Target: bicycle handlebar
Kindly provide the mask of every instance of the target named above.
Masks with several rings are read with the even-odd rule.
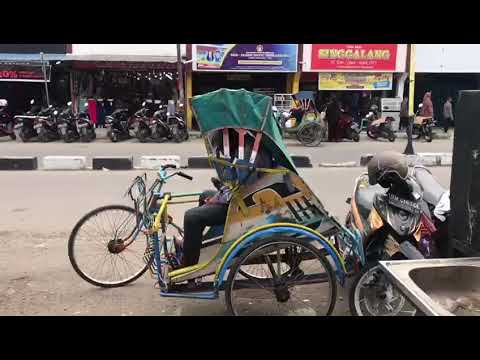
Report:
[[[177,175],[178,175],[189,180],[193,180],[193,177],[180,171],[180,172],[177,173]]]

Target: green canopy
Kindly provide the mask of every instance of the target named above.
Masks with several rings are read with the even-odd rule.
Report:
[[[264,140],[264,145],[267,146],[277,160],[284,166],[296,172],[295,166],[286,148],[276,121],[273,116],[272,107],[272,99],[267,96],[245,90],[245,89],[236,90],[226,89],[223,88],[203,95],[194,96],[192,100],[192,107],[203,136],[211,131],[218,130],[225,128],[238,128],[249,129],[255,131],[260,131],[269,138]]]

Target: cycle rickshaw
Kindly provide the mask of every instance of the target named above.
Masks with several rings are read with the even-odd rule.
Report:
[[[326,137],[327,127],[323,114],[316,109],[313,92],[309,91],[303,91],[294,95],[300,103],[303,114],[300,122],[289,112],[285,112],[282,117],[280,124],[285,135],[295,135],[299,142],[306,146],[318,146]]]
[[[145,176],[136,178],[128,191],[134,202],[134,208],[113,205],[94,210],[79,221],[72,232],[69,242],[69,257],[76,272],[85,280],[97,286],[112,287],[124,285],[133,281],[149,269],[155,274],[161,296],[201,299],[217,299],[223,290],[229,312],[234,315],[330,315],[336,302],[336,282],[343,284],[347,274],[363,258],[360,233],[353,233],[328,214],[323,205],[299,175],[285,147],[272,114],[271,98],[244,90],[221,89],[192,99],[192,107],[199,123],[212,166],[221,182],[231,188],[232,196],[225,225],[209,228],[205,234],[199,264],[179,269],[175,253],[175,237],[181,237],[183,233],[169,214],[168,209],[175,204],[190,202],[195,203],[200,193],[173,194],[162,191],[162,187],[172,176],[181,176],[191,181],[192,177],[180,171],[169,172],[170,165],[162,166],[154,183],[147,189]],[[91,230],[95,221],[104,218],[116,209],[125,213],[117,222],[122,225],[112,234],[104,234],[103,239],[94,245],[108,254],[98,258],[106,264],[107,269],[88,272],[86,265],[82,265],[81,249],[92,238],[91,233],[82,238],[80,234],[84,228]],[[272,156],[273,165],[269,168],[256,168],[256,157],[261,147],[265,147]],[[193,289],[188,287],[187,280],[202,279]],[[232,135],[239,140],[234,145]],[[215,144],[214,138],[223,140]]]

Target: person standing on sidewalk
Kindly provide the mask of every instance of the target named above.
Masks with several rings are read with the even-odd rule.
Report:
[[[408,101],[408,97],[405,96],[401,104],[400,113],[400,119],[399,130],[402,130],[404,127],[405,129],[408,127],[409,117]]]
[[[429,91],[425,93],[422,104],[423,104],[420,115],[426,117],[432,117],[433,119],[434,113],[432,98],[432,93],[433,92]]]
[[[452,105],[452,97],[448,96],[443,108],[444,126],[444,132],[447,133],[450,125],[453,127],[454,119]]]
[[[328,106],[326,110],[326,118],[328,125],[328,142],[335,142],[339,141],[337,134],[338,133],[337,129],[338,121],[340,117],[340,106],[337,101],[334,95],[333,95]]]

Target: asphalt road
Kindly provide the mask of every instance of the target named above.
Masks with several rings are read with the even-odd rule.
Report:
[[[71,155],[85,156],[90,160],[94,156],[134,156],[134,166],[138,165],[139,157],[143,155],[179,155],[183,164],[187,164],[187,158],[193,156],[205,156],[206,152],[203,140],[195,138],[180,144],[170,142],[154,143],[140,143],[135,138],[119,143],[111,143],[109,139],[105,137],[105,129],[98,129],[98,139],[91,143],[65,143],[61,141],[46,143],[33,142],[29,143],[23,143],[19,140],[13,141],[6,137],[0,138],[0,156],[36,156],[40,157],[52,155]],[[393,150],[403,152],[407,143],[406,138],[398,138],[393,144],[385,140],[371,140],[362,132],[360,143],[355,143],[347,140],[337,143],[323,143],[317,147],[304,147],[294,139],[285,139],[289,153],[293,155],[309,155],[315,167],[322,162],[333,163],[354,161],[359,162],[361,154],[375,153],[386,150]],[[437,139],[430,143],[420,140],[414,142],[415,150],[419,152],[452,152],[453,144],[453,136],[449,139]]]
[[[217,301],[202,301],[161,298],[154,287],[154,280],[147,274],[128,287],[106,290],[93,287],[78,277],[70,265],[67,255],[67,241],[72,228],[82,215],[96,207],[112,203],[129,204],[128,200],[122,197],[133,178],[142,172],[137,171],[121,172],[53,172],[39,171],[35,172],[1,172],[0,185],[2,189],[2,204],[0,211],[0,315],[226,315],[223,296]],[[352,190],[354,178],[362,172],[362,168],[342,168],[338,169],[319,168],[302,170],[302,175],[331,213],[343,220],[348,207],[345,201]],[[173,192],[202,190],[210,187],[209,180],[213,173],[209,170],[188,171],[194,178],[193,183],[180,179],[170,182],[167,189]],[[346,291],[340,288],[334,315],[348,315],[348,307]],[[445,187],[450,185],[450,168],[431,168],[434,174]],[[181,205],[176,209],[172,209],[172,215],[180,224],[186,207]],[[156,174],[149,171],[151,178]]]

